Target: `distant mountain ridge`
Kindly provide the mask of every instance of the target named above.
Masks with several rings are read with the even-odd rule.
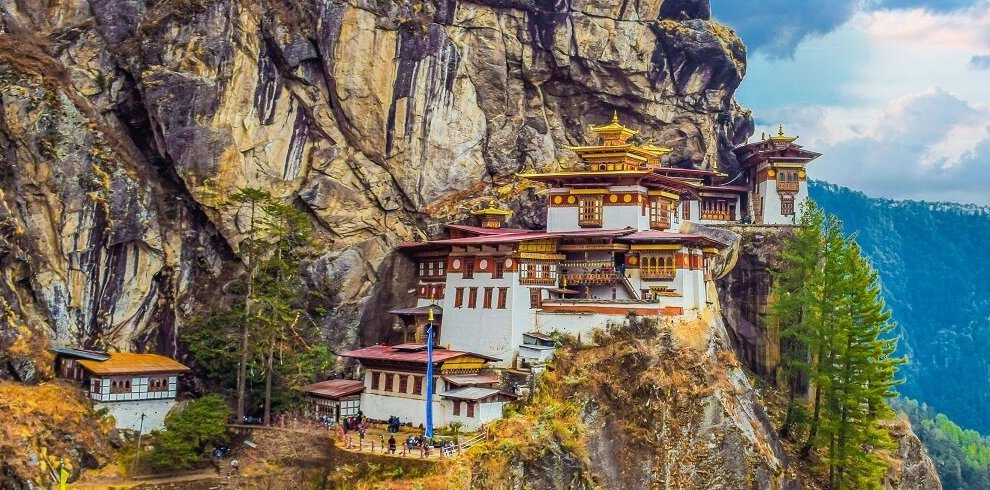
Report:
[[[906,382],[898,390],[905,395],[924,402],[964,427],[990,434],[990,280],[990,268],[983,251],[990,241],[990,206],[938,202],[900,201],[872,198],[851,189],[812,180],[809,195],[827,211],[836,215],[844,222],[846,233],[856,232],[859,243],[879,271],[885,296],[902,337],[901,352],[910,359],[903,371]]]

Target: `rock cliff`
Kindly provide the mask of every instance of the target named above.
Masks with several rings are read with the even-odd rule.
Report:
[[[336,291],[336,308],[321,319],[327,338],[336,349],[380,340],[392,324],[380,307],[409,300],[405,278],[412,270],[392,253],[398,242],[438,233],[439,224],[465,218],[468,206],[492,192],[509,201],[517,225],[540,225],[540,195],[514,181],[517,171],[558,166],[574,159],[564,146],[589,141],[588,124],[606,121],[614,110],[645,139],[675,148],[669,164],[732,171],[737,164],[730,150],[752,134],[753,121],[732,97],[745,72],[745,48],[732,31],[711,20],[708,0],[310,0],[0,0],[0,369],[0,379],[30,381],[46,376],[45,346],[54,343],[155,351],[181,356],[177,336],[188,321],[225,305],[225,288],[244,271],[239,252],[245,212],[229,197],[241,187],[258,187],[307,211],[327,247],[307,268],[311,285]],[[592,474],[604,484],[711,483],[723,486],[785,487],[792,479],[760,405],[715,318],[697,335],[707,340],[667,370],[643,371],[628,387],[673,404],[635,407],[629,439],[614,427],[615,399],[588,400],[580,419],[591,427],[587,440],[591,463],[558,451],[556,459],[529,459],[547,472],[534,474],[521,459],[513,464],[520,472],[547,476],[550,487]],[[671,353],[650,345],[642,354],[626,352],[631,367],[654,368]],[[643,465],[613,448],[641,448],[662,447]]]
[[[745,48],[732,31],[711,20],[708,1],[394,0],[305,1],[169,0],[0,0],[0,277],[0,296],[9,321],[67,343],[157,350],[175,355],[177,333],[189,318],[224,303],[223,286],[241,271],[238,249],[243,213],[228,197],[240,187],[259,187],[307,209],[329,247],[310,269],[313,283],[337,286],[339,307],[323,320],[328,337],[341,346],[379,339],[391,323],[365,304],[403,301],[406,288],[393,286],[393,249],[398,242],[436,232],[438,223],[462,218],[471,200],[497,188],[519,212],[516,221],[538,225],[533,192],[513,187],[516,171],[556,165],[574,157],[562,146],[587,141],[587,124],[605,121],[616,108],[624,121],[673,149],[672,165],[730,168],[736,163],[729,149],[752,133],[752,120],[731,97],[745,72]],[[10,346],[18,335],[5,328],[0,347]]]

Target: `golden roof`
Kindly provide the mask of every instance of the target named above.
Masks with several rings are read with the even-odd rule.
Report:
[[[122,353],[111,353],[109,359],[104,361],[84,360],[76,361],[88,371],[96,375],[152,374],[173,373],[180,373],[190,371],[188,367],[168,357],[156,354]]]
[[[639,132],[620,124],[616,109],[613,114],[610,124],[599,126],[591,126],[592,131],[601,137],[603,146],[612,146],[623,145],[631,136],[635,135]]]
[[[673,151],[672,148],[655,145],[653,138],[650,138],[647,145],[639,147],[648,152],[652,153],[658,156],[662,156],[670,153]]]
[[[498,202],[493,198],[489,203],[488,207],[476,210],[472,210],[469,212],[473,215],[491,215],[508,216],[512,214],[512,211],[502,209],[498,207]]]
[[[795,141],[799,136],[786,136],[783,129],[782,124],[779,126],[779,130],[778,134],[769,136],[769,140],[775,142],[780,142],[789,143]]]

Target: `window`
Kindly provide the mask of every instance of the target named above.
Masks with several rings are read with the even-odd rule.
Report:
[[[455,289],[455,294],[454,307],[459,308],[463,307],[464,293],[464,287],[459,287]]]
[[[682,205],[682,218],[685,220],[690,220],[691,218],[691,203],[689,202],[683,202]]]
[[[701,203],[701,219],[706,220],[728,221],[734,219],[736,202],[725,199],[703,199]]]
[[[428,261],[419,262],[418,267],[418,277],[426,280],[435,279],[442,279],[445,275],[445,260],[430,260]]]
[[[530,288],[530,308],[540,308],[541,304],[541,289],[537,288]]]
[[[584,197],[578,199],[579,222],[579,226],[584,227],[602,227],[602,208],[603,202],[600,196],[593,197]]]
[[[651,228],[660,229],[666,229],[670,227],[670,218],[671,200],[655,198],[650,200],[649,204],[650,220],[650,224]]]
[[[493,279],[503,278],[504,274],[504,261],[500,258],[494,258],[493,260],[495,261],[494,268],[492,274]]]
[[[670,280],[674,279],[676,271],[675,266],[675,258],[673,254],[642,254],[640,260],[640,271],[642,279],[649,280]]]
[[[474,258],[469,258],[465,260],[465,267],[463,275],[463,278],[467,279],[469,278],[473,278],[474,268]]]
[[[111,380],[110,393],[131,393],[131,380]]]
[[[783,198],[781,201],[781,215],[791,215],[795,214],[794,211],[794,198]]]
[[[169,377],[150,377],[148,384],[148,392],[156,392],[167,391],[169,386]]]
[[[394,375],[390,373],[385,373],[385,384],[384,391],[389,392],[393,391],[394,385]]]
[[[413,395],[421,395],[423,390],[423,386],[424,376],[413,376]]]
[[[488,309],[492,309],[492,304],[493,294],[494,288],[490,287],[486,287],[484,291],[483,304],[483,308]]]
[[[499,288],[498,301],[498,309],[504,309],[506,308],[508,288],[504,287]]]
[[[91,391],[95,393],[99,393],[101,390],[101,381],[98,379],[91,379]]]
[[[408,393],[408,378],[412,376],[400,375],[399,378],[399,382],[398,393]]]
[[[777,191],[791,191],[796,192],[799,188],[799,180],[798,171],[794,169],[780,169],[777,174]]]
[[[543,285],[555,285],[557,280],[557,264],[553,263],[520,263],[520,284]]]
[[[478,289],[477,287],[473,287],[469,289],[468,308],[477,308],[477,303]]]
[[[371,390],[378,390],[380,385],[380,377],[381,373],[375,371],[371,371],[370,375],[371,379]]]
[[[460,415],[460,403],[462,403],[458,400],[454,400],[453,405],[453,415],[458,416]]]
[[[466,417],[473,418],[475,415],[475,403],[473,402],[466,402],[467,407],[466,413]]]

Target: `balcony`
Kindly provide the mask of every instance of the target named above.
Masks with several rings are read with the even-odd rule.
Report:
[[[579,219],[577,224],[581,227],[588,228],[599,228],[602,226],[602,222],[601,218],[596,218],[594,219]]]
[[[640,275],[643,280],[674,280],[676,273],[676,269],[672,267],[662,267],[660,268],[644,268],[640,270]]]
[[[602,285],[616,283],[619,279],[619,275],[614,272],[569,272],[564,275],[568,285]]]
[[[777,181],[776,187],[778,191],[782,191],[799,192],[799,182],[795,181]]]
[[[526,277],[524,276],[519,278],[519,283],[523,285],[541,285],[552,286],[556,285],[557,281],[555,276],[545,277]]]

